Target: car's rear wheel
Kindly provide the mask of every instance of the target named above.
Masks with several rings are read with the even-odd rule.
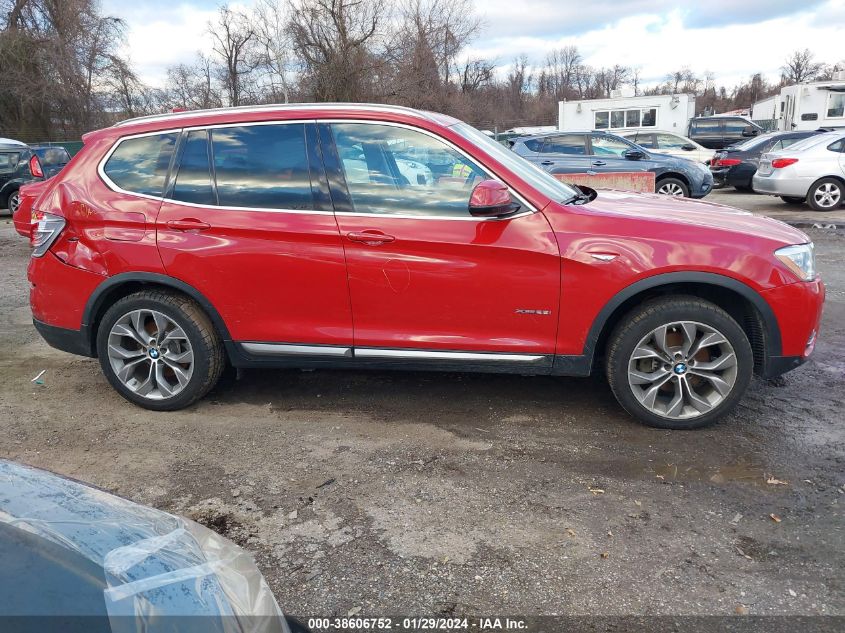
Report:
[[[806,198],[793,196],[781,196],[782,201],[788,204],[793,205],[800,205],[806,203]]]
[[[16,213],[20,205],[20,195],[18,191],[13,191],[15,192],[11,193],[8,199],[8,209],[12,214]]]
[[[686,183],[676,178],[665,178],[658,181],[656,185],[656,193],[669,196],[682,197],[689,197],[689,190]]]
[[[832,211],[839,207],[843,200],[843,183],[835,178],[825,178],[818,181],[811,186],[807,197],[807,201],[810,207],[817,211]]]
[[[156,290],[136,293],[120,299],[103,316],[98,330],[97,347],[101,367],[112,386],[126,399],[145,408],[156,410],[174,410],[186,407],[205,395],[218,381],[225,365],[225,353],[220,339],[210,320],[197,304],[185,296],[165,291]]]
[[[718,306],[696,297],[680,296],[649,301],[624,317],[609,339],[606,366],[607,377],[614,394],[623,408],[640,421],[650,426],[671,429],[692,429],[706,426],[719,420],[736,406],[749,384],[753,369],[753,355],[747,336],[734,319]]]

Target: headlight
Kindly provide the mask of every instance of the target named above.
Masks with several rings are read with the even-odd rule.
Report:
[[[786,265],[801,280],[810,280],[815,278],[816,274],[814,252],[814,245],[811,243],[788,246],[775,251],[776,257]]]

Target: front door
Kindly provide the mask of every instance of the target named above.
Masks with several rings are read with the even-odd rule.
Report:
[[[302,344],[323,345],[329,355],[351,345],[352,325],[343,249],[328,194],[328,188],[316,150],[316,124],[297,122],[196,129],[184,132],[177,158],[178,165],[157,218],[157,242],[166,273],[198,289],[220,313],[235,341],[247,342],[246,352],[257,354],[309,353],[316,351]]]
[[[492,174],[439,137],[410,127],[361,122],[321,124],[320,138],[347,260],[350,293],[354,318],[355,358],[474,359],[473,351],[513,354],[516,361],[554,353],[560,294],[560,260],[557,242],[545,217],[521,200],[522,207],[513,217],[501,219],[474,218],[467,210],[472,187]]]

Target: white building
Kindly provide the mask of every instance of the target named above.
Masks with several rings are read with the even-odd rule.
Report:
[[[777,130],[785,131],[794,130],[814,130],[820,127],[845,127],[845,70],[836,74],[833,80],[812,82],[782,87],[779,94],[755,103],[752,107],[751,118],[756,121],[775,120]]]
[[[564,131],[602,130],[613,131],[644,129],[656,129],[674,132],[686,136],[688,121],[695,115],[695,96],[686,94],[643,96],[626,96],[623,91],[614,91],[619,93],[610,98],[559,102],[559,118],[558,129]]]

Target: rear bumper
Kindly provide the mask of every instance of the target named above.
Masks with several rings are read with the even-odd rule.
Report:
[[[752,180],[752,187],[755,192],[772,195],[798,197],[806,197],[811,182],[806,179],[800,178],[789,178],[755,175]]]
[[[82,330],[74,330],[50,325],[33,318],[33,323],[36,329],[45,341],[52,347],[68,353],[90,357],[94,356],[90,343],[90,338],[87,332],[87,327]]]

